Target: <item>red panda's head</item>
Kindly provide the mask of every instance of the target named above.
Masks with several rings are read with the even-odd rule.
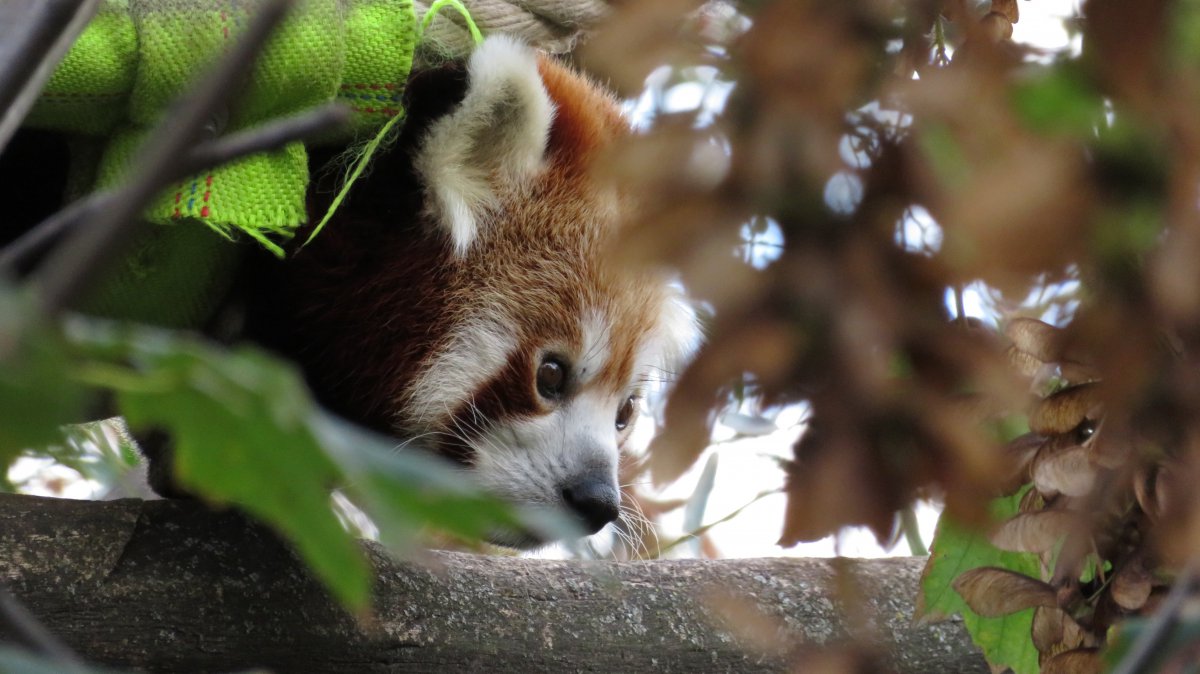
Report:
[[[378,170],[363,209],[348,211],[288,266],[295,299],[293,348],[322,400],[354,419],[430,447],[469,468],[483,489],[515,503],[568,507],[594,532],[618,516],[617,456],[630,431],[644,385],[670,371],[695,339],[694,317],[663,278],[611,265],[605,253],[628,206],[616,189],[594,180],[588,166],[598,153],[628,130],[614,100],[583,77],[505,37],[485,40],[463,69],[450,75],[453,100],[422,121],[420,87],[414,88],[410,126],[396,148],[402,171]]]

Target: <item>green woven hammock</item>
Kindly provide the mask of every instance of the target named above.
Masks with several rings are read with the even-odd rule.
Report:
[[[98,185],[104,187],[119,180],[149,128],[156,123],[167,107],[239,36],[256,4],[246,0],[107,0],[52,77],[26,123],[31,126],[105,137],[107,144],[98,167]],[[352,131],[370,133],[401,112],[399,101],[417,43],[418,29],[410,0],[306,0],[300,1],[257,60],[246,90],[228,112],[226,132],[239,130],[334,100],[346,101],[352,108]],[[299,142],[274,152],[260,154],[188,178],[160,196],[145,214],[149,221],[162,224],[181,218],[196,219],[226,236],[239,229],[278,251],[273,239],[287,238],[306,219],[304,195],[308,180],[305,148]]]
[[[149,130],[180,95],[237,39],[258,3],[251,0],[107,0],[52,76],[26,122],[28,126],[90,136],[103,146],[98,158],[91,152],[97,187],[111,186],[120,180]],[[305,194],[309,182],[306,149],[298,142],[277,151],[257,154],[185,179],[153,200],[144,218],[155,225],[140,237],[138,251],[112,281],[99,288],[84,309],[105,315],[191,328],[206,320],[216,301],[231,284],[239,247],[225,243],[241,232],[282,256],[282,245],[306,221]],[[227,111],[225,134],[338,99],[352,109],[350,131],[356,138],[369,137],[402,112],[400,100],[420,35],[411,0],[299,0],[258,59],[236,104]],[[202,223],[221,236],[205,235]]]

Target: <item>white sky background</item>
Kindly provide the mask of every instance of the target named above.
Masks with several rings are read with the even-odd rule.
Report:
[[[694,491],[706,461],[713,453],[719,458],[716,476],[703,521],[709,524],[749,504],[761,491],[782,485],[783,475],[776,460],[790,458],[792,445],[801,432],[803,411],[800,407],[784,410],[776,420],[779,430],[767,436],[729,442],[735,431],[719,423],[714,434],[715,443],[690,471],[663,492],[662,498],[688,498]],[[801,556],[806,557],[846,556],[871,557],[909,555],[909,549],[903,538],[889,550],[882,549],[870,532],[863,528],[848,528],[835,537],[784,549],[775,544],[782,532],[785,495],[775,493],[745,508],[737,517],[710,530],[709,536],[723,557]],[[1014,25],[1013,40],[1050,52],[1079,49],[1078,37],[1073,44],[1062,20],[1077,15],[1079,0],[1024,0],[1019,3],[1020,21]],[[667,110],[720,109],[731,88],[719,82],[682,83],[663,91],[662,106]],[[996,321],[983,287],[976,285],[963,289],[964,312],[994,325]],[[940,241],[940,233],[928,214],[917,208],[908,233],[908,241],[924,241],[936,246]],[[922,502],[916,509],[920,532],[927,546],[931,542],[940,507]],[[858,201],[851,192],[858,187],[853,180],[832,181],[826,195],[831,204]],[[628,110],[635,123],[643,125],[655,102],[650,93],[631,103]],[[684,530],[682,509],[663,517],[664,543]],[[777,232],[762,238],[770,245],[749,255],[760,265],[772,258],[770,244],[782,243]],[[649,87],[666,82],[670,71],[660,70],[647,81]],[[953,293],[947,292],[947,307],[955,314]],[[557,556],[553,550],[547,550],[542,556]],[[1045,316],[1051,323],[1062,317]],[[846,489],[859,488],[851,483]]]

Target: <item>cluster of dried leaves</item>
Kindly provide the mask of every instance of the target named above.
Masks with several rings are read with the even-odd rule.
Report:
[[[623,250],[638,262],[676,267],[690,291],[714,309],[706,346],[680,379],[666,411],[666,430],[651,449],[650,473],[659,484],[681,475],[708,444],[712,422],[734,388],[749,385],[767,404],[807,402],[813,414],[787,471],[789,503],[782,544],[815,539],[851,524],[867,524],[882,540],[890,536],[896,512],[920,496],[937,495],[963,521],[983,523],[987,501],[1030,483],[1018,513],[992,536],[996,546],[1041,555],[1045,578],[986,569],[962,575],[956,587],[981,615],[1038,607],[1032,637],[1047,671],[1093,671],[1110,625],[1153,610],[1172,578],[1200,545],[1200,491],[1183,488],[1200,475],[1200,377],[1195,368],[1200,332],[1200,41],[1200,9],[1193,2],[1089,0],[1081,7],[1081,54],[1042,54],[1010,40],[1018,12],[1016,0],[970,3],[963,0],[776,0],[736,4],[744,25],[711,5],[673,0],[622,5],[612,23],[582,50],[583,61],[629,89],[637,89],[654,63],[715,67],[736,89],[713,123],[699,123],[705,111],[663,115],[612,158],[611,171],[646,195],[642,218],[630,227]],[[946,290],[981,280],[1016,307],[1034,289],[1069,279],[1080,283],[1082,303],[1065,330],[1006,316],[1007,337],[946,310]],[[779,225],[784,246],[776,262],[757,270],[733,254],[746,222],[765,217]],[[926,208],[941,228],[941,245],[923,250],[907,244],[902,233],[915,207]],[[854,185],[848,206],[826,195],[834,181]],[[1010,444],[1003,429],[1027,417],[1031,433]]]
[[[1126,616],[1153,613],[1165,595],[1172,565],[1164,565],[1160,521],[1176,521],[1171,512],[1180,495],[1178,452],[1166,452],[1149,436],[1136,432],[1119,411],[1105,415],[1105,388],[1089,358],[1067,340],[1068,333],[1033,319],[1015,319],[1007,325],[1012,359],[1037,387],[1050,379],[1056,389],[1034,405],[1028,414],[1030,431],[1007,445],[1016,464],[1011,491],[1030,482],[1020,499],[1016,514],[1002,522],[990,535],[991,543],[1001,550],[1038,555],[1040,578],[997,567],[976,568],[959,575],[953,586],[972,609],[981,616],[998,617],[1033,608],[1031,635],[1044,671],[1097,671],[1101,666],[1098,651],[1110,628]]]

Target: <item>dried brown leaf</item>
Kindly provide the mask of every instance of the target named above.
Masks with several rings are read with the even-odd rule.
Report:
[[[705,345],[696,359],[680,378],[675,393],[666,405],[664,430],[653,442],[648,452],[650,474],[654,484],[661,485],[675,480],[689,468],[708,445],[711,436],[712,410],[721,394],[715,392],[745,371],[754,372],[762,385],[770,385],[775,377],[790,370],[792,361],[802,349],[797,331],[783,321],[771,320],[745,321],[741,325],[719,324],[712,341]]]
[[[1045,437],[1032,433],[1027,433],[1012,440],[1004,445],[1003,454],[1008,472],[1008,478],[1002,483],[1001,493],[1007,494],[1012,492],[1028,481],[1028,469],[1035,456],[1046,441]]]
[[[1040,452],[1033,465],[1032,476],[1036,488],[1045,495],[1062,494],[1073,497],[1080,497],[1089,494],[1096,480],[1098,469],[1090,460],[1088,447],[1073,445],[1060,449],[1049,444]]]
[[[1160,514],[1159,504],[1156,495],[1155,484],[1159,473],[1155,467],[1139,467],[1132,478],[1133,491],[1139,508],[1152,520],[1156,520]]]
[[[661,0],[647,3],[638,2],[618,4],[613,16],[598,30],[593,33],[579,51],[579,56],[588,67],[605,73],[610,85],[627,95],[640,91],[647,75],[656,67],[666,63],[688,60],[695,47],[680,39],[687,17],[700,3],[693,0]]]
[[[1110,591],[1112,598],[1117,605],[1126,610],[1135,611],[1143,607],[1146,603],[1151,593],[1153,582],[1153,577],[1147,569],[1141,556],[1134,556],[1113,576]]]
[[[1143,101],[1153,99],[1151,88],[1157,83],[1164,81],[1160,69],[1170,61],[1161,58],[1159,51],[1145,46],[1163,44],[1171,22],[1171,3],[1161,0],[1142,0],[1136,3],[1123,0],[1090,0],[1086,7],[1089,38],[1092,42],[1093,58],[1105,66],[1096,70],[1104,79],[1104,84],[1123,97]]]
[[[1053,652],[1063,641],[1064,633],[1064,627],[1063,622],[1066,617],[1062,610],[1052,607],[1037,607],[1034,613],[1031,630],[1031,638],[1036,649],[1041,653]]]
[[[786,547],[804,541],[817,540],[835,532],[845,525],[859,524],[871,527],[881,540],[885,540],[892,525],[896,508],[896,491],[877,468],[869,447],[861,438],[835,426],[831,428],[811,425],[796,446],[797,461],[789,467],[786,489],[788,495],[783,532],[779,544]],[[857,485],[848,490],[845,485]]]
[[[1006,615],[1028,608],[1040,606],[1057,607],[1055,589],[1048,584],[1020,573],[993,567],[983,567],[964,572],[953,583],[953,587],[973,611],[984,617],[997,617]]]
[[[1029,489],[1022,498],[1018,506],[1018,512],[1036,512],[1041,510],[1047,506],[1047,499],[1036,489]]]
[[[1015,23],[1019,22],[1019,10],[1016,0],[992,0],[991,7],[992,12],[1003,14],[1010,22]]]
[[[1089,558],[1096,549],[1096,544],[1093,537],[1083,532],[1073,532],[1064,541],[1055,561],[1053,574],[1049,580],[1050,584],[1057,589],[1060,607],[1070,605],[1078,598],[1080,587],[1079,579],[1088,563]]]
[[[1051,366],[1031,354],[1019,349],[1011,345],[1007,351],[1008,360],[1017,373],[1028,378],[1034,378],[1041,374],[1043,370]]]
[[[1096,381],[1100,377],[1095,367],[1082,362],[1069,360],[1060,361],[1060,373],[1063,379],[1072,384],[1076,384]]]
[[[1094,640],[1076,621],[1059,608],[1039,607],[1034,612],[1031,633],[1032,641],[1039,652],[1045,654],[1065,651],[1091,645]]]
[[[1014,349],[1034,358],[1043,363],[1053,363],[1062,359],[1064,343],[1063,333],[1061,329],[1036,319],[1023,317],[1017,317],[1011,319],[1005,327],[1004,332],[1007,337],[1012,340]]]
[[[1008,551],[1042,553],[1050,550],[1059,540],[1065,536],[1076,526],[1077,516],[1073,513],[1061,510],[1049,510],[1037,512],[1020,513],[1003,523],[991,536],[991,542],[998,548]]]
[[[1083,422],[1089,413],[1101,403],[1098,384],[1080,384],[1062,390],[1042,400],[1034,409],[1029,420],[1031,430],[1044,435],[1057,435],[1069,432]]]
[[[990,43],[997,43],[1003,40],[1011,39],[1013,32],[1013,28],[1012,21],[1004,15],[996,12],[991,12],[982,18],[980,24],[982,34]]]
[[[1102,661],[1096,648],[1081,648],[1064,652],[1054,656],[1043,663],[1040,674],[1098,674],[1103,671]]]
[[[1101,467],[1113,469],[1127,466],[1136,456],[1136,450],[1137,446],[1131,434],[1110,423],[1102,423],[1094,429],[1094,439],[1088,443],[1091,461]]]
[[[921,157],[926,165],[917,167],[918,177],[928,177],[926,201],[934,218],[957,225],[945,228],[942,260],[955,275],[980,279],[1007,292],[1025,292],[1030,286],[1030,276],[1059,268],[1077,258],[1090,210],[1090,187],[1084,180],[1084,166],[1074,150],[1041,140],[1025,139],[993,130],[991,134],[974,138],[958,136],[951,141],[934,133],[935,141],[922,141],[924,147],[937,147],[938,142],[955,142],[973,168],[968,175],[950,173],[932,149]],[[927,95],[937,91],[956,104],[984,106],[988,104],[977,84],[972,87],[976,101],[965,100],[962,94],[944,90],[963,84],[929,77]],[[976,124],[958,111],[946,111],[947,122],[975,132]],[[1045,227],[1050,218],[1057,223],[1054,228]]]

